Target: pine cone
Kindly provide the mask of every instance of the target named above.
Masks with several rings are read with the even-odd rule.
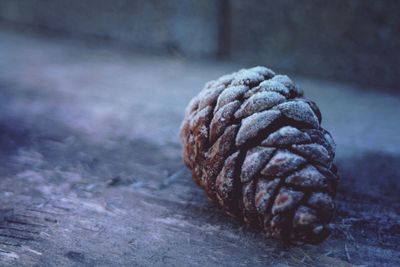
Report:
[[[184,161],[191,170],[193,178],[206,192],[209,198],[220,205],[228,214],[244,220],[248,224],[261,227],[268,236],[286,241],[298,243],[319,243],[329,235],[329,223],[333,216],[335,208],[334,201],[338,179],[336,168],[332,163],[334,156],[335,144],[330,134],[320,126],[321,114],[316,104],[309,100],[302,98],[303,94],[287,75],[275,75],[272,70],[264,67],[254,67],[223,76],[216,80],[207,83],[202,91],[189,103],[181,129],[181,138],[184,149]]]

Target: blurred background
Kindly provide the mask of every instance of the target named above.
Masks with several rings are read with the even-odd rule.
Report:
[[[273,1],[208,0],[202,1],[180,0],[159,1],[93,0],[86,1],[38,0],[15,1],[11,0],[1,0],[0,5],[0,17],[2,25],[23,26],[31,30],[71,36],[75,38],[95,38],[99,42],[120,42],[133,49],[142,49],[149,53],[176,54],[191,59],[225,59],[254,64],[265,61],[270,67],[301,74],[314,75],[318,77],[378,86],[395,90],[399,88],[397,80],[400,70],[399,62],[400,30],[399,2],[395,0],[374,1],[370,0],[297,1],[293,0]]]
[[[0,266],[7,266],[246,266],[396,266],[400,266],[400,116],[400,1],[392,0],[300,0],[263,1],[215,0],[147,0],[85,0],[0,0]],[[331,238],[319,246],[285,247],[230,218],[206,199],[205,195],[191,180],[190,173],[182,162],[179,130],[185,107],[207,82],[224,74],[255,65],[269,66],[277,73],[289,75],[322,110],[322,126],[332,134],[337,144],[336,162],[341,178],[337,199],[338,209]]]

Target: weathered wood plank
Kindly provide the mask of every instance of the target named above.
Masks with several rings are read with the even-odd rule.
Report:
[[[318,102],[325,116],[323,122],[336,138],[338,145],[337,161],[342,175],[342,182],[338,197],[338,212],[333,235],[320,246],[287,246],[265,238],[257,229],[249,229],[225,215],[206,199],[202,191],[191,181],[190,174],[182,163],[178,132],[185,104],[206,81],[238,67],[233,65],[221,65],[208,63],[192,64],[175,59],[137,55],[101,47],[88,47],[65,40],[51,40],[2,32],[0,36],[0,211],[0,265],[9,266],[74,266],[109,265],[150,266],[349,266],[353,265],[376,266],[394,266],[399,264],[400,218],[399,190],[400,140],[398,133],[400,126],[394,122],[400,111],[400,100],[396,98],[371,92],[358,91],[348,86],[301,78],[296,79],[304,88],[307,95]]]

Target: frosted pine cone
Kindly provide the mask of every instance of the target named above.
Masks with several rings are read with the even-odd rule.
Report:
[[[219,78],[206,84],[204,89],[189,103],[181,129],[181,137],[184,148],[184,161],[192,171],[193,178],[206,192],[209,198],[218,203],[228,214],[242,219],[249,224],[262,227],[268,236],[296,243],[320,243],[330,234],[328,224],[332,218],[335,208],[333,198],[335,197],[338,178],[335,167],[332,163],[334,156],[335,144],[330,134],[320,126],[322,115],[314,102],[302,98],[303,94],[287,75],[277,75],[270,69],[263,67],[248,68]]]

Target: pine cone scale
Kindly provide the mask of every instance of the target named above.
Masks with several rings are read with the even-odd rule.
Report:
[[[314,243],[322,241],[329,233],[328,224],[334,213],[334,198],[338,180],[335,167],[333,163],[335,144],[330,134],[320,126],[321,115],[316,103],[302,98],[303,94],[287,75],[277,75],[272,71],[262,66],[223,76],[218,80],[207,83],[204,89],[189,103],[181,129],[181,137],[184,147],[184,159],[187,166],[192,169],[194,180],[204,188],[209,198],[218,203],[229,214],[243,219],[249,224],[261,226],[268,236],[296,242],[307,242]]]

